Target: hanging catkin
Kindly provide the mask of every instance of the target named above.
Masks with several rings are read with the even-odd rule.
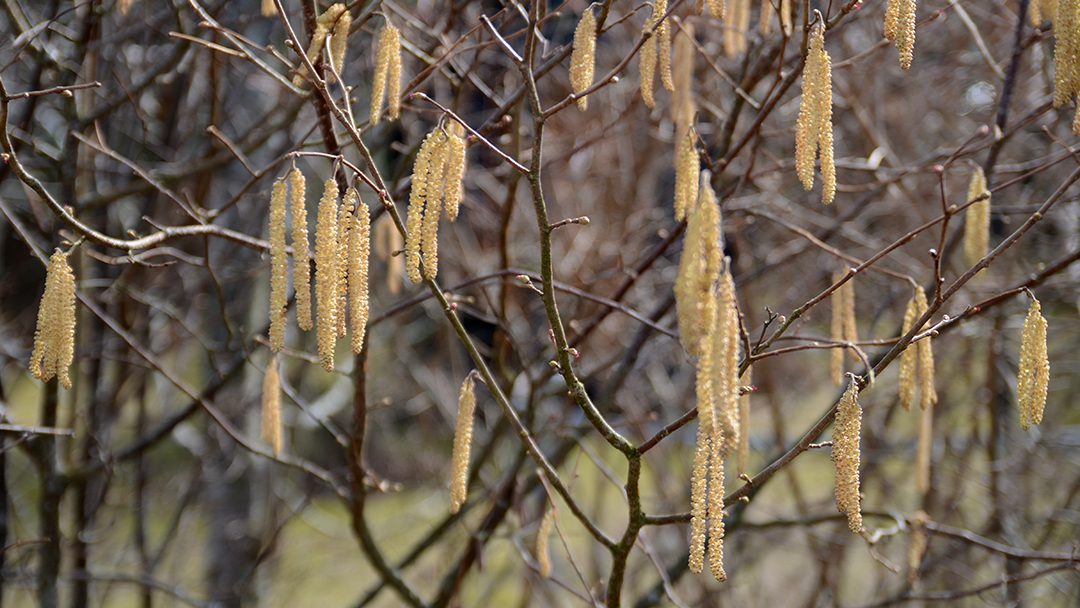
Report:
[[[326,180],[322,197],[319,204],[317,216],[315,257],[316,264],[317,334],[320,361],[327,372],[333,372],[337,331],[339,270],[338,269],[337,225],[338,213],[338,188],[336,180],[332,177]]]
[[[1042,421],[1048,390],[1048,383],[1050,371],[1047,346],[1047,323],[1041,312],[1041,303],[1033,297],[1023,328],[1019,358],[1019,367],[1017,375],[1017,390],[1019,406],[1019,420],[1022,428],[1026,430],[1033,424],[1038,425]]]
[[[655,108],[654,90],[655,86],[655,75],[658,56],[657,36],[654,29],[658,21],[658,13],[654,5],[650,18],[646,22],[643,28],[643,35],[646,36],[639,53],[639,87],[643,101],[648,108]]]
[[[269,337],[270,347],[273,352],[280,352],[284,346],[287,303],[287,272],[286,231],[286,183],[279,180],[273,184],[269,212],[269,236],[271,263],[270,298],[269,305]]]
[[[860,457],[861,408],[858,402],[858,389],[855,379],[852,378],[837,407],[833,438],[832,455],[835,471],[835,497],[838,510],[847,516],[849,528],[852,532],[860,532],[863,527],[862,523],[859,473]]]
[[[351,220],[356,201],[351,199],[350,194],[355,191],[351,187],[346,194],[338,211],[336,245],[337,243],[337,268],[338,272],[337,287],[337,303],[336,307],[337,337],[344,337],[347,332],[348,280],[349,250],[349,230],[352,224]]]
[[[915,38],[916,12],[916,0],[889,0],[885,15],[884,26],[884,34],[887,39],[894,42],[898,50],[900,67],[904,70],[908,70],[912,63]]]
[[[724,19],[726,6],[725,0],[706,0],[706,4],[709,14],[716,19]]]
[[[1055,82],[1053,101],[1054,107],[1059,107],[1073,100],[1080,91],[1080,0],[1058,0],[1057,11],[1055,16],[1053,29],[1055,37],[1054,58]]]
[[[990,193],[987,188],[985,176],[981,167],[976,167],[969,183],[968,196],[967,200],[970,201],[982,196],[986,197],[969,206],[966,216],[965,230],[963,240],[963,248],[966,262],[973,267],[987,254],[989,247],[990,211]]]
[[[552,566],[549,545],[550,538],[553,526],[555,513],[553,505],[546,509],[537,529],[537,533],[535,541],[535,552],[539,573],[544,578],[548,578],[552,571]]]
[[[671,46],[672,38],[670,20],[663,17],[668,11],[668,0],[656,0],[655,12],[661,20],[656,31],[658,58],[658,67],[662,86],[670,92],[674,90],[671,61]]]
[[[775,10],[772,3],[772,0],[761,0],[759,16],[759,30],[763,37],[767,36],[771,33],[775,14]]]
[[[337,3],[332,5],[316,19],[316,24],[309,47],[306,54],[311,63],[315,64],[323,50],[327,37],[334,25],[346,10],[344,3]],[[292,81],[295,86],[300,86],[308,74],[306,64],[302,63]]]
[[[733,0],[730,12],[726,20],[727,24],[724,40],[725,53],[729,58],[745,52],[747,45],[747,32],[750,20],[750,0]]]
[[[429,191],[437,188],[437,182],[431,178],[435,171],[441,172],[441,167],[436,169],[442,155],[440,150],[444,137],[440,129],[436,128],[426,136],[419,149],[414,164],[409,204],[406,224],[405,259],[406,270],[411,281],[417,283],[421,281],[420,263],[421,245],[425,211],[425,206]]]
[[[676,154],[676,164],[674,214],[676,221],[682,221],[698,197],[698,187],[700,168],[700,159],[696,146],[695,136],[693,130],[688,130],[684,133],[680,134]]]
[[[919,365],[918,374],[920,390],[920,405],[923,410],[927,410],[937,403],[937,395],[935,385],[935,366],[932,348],[932,338],[929,336],[918,342],[918,349]],[[924,289],[918,288],[915,294],[917,313],[920,317],[927,312],[928,305]]]
[[[915,399],[917,387],[917,378],[919,358],[918,353],[918,342],[908,344],[900,356],[899,385],[899,397],[901,404],[906,411],[910,411]],[[917,297],[913,296],[906,307],[901,334],[905,335],[909,332],[920,315]]]
[[[689,557],[689,568],[691,572],[701,573],[704,565],[709,509],[708,475],[712,451],[713,423],[715,416],[716,402],[713,390],[714,376],[711,369],[714,358],[714,342],[710,334],[717,314],[717,299],[711,292],[704,306],[703,316],[703,324],[711,330],[698,334],[700,355],[697,376],[696,389],[698,420],[699,424],[691,480],[691,527]]]
[[[718,438],[716,429],[719,425],[714,420],[714,432],[711,441],[710,476],[708,494],[709,524],[708,547],[708,557],[711,571],[716,580],[722,582],[727,578],[723,563],[723,543],[725,531],[724,518],[724,488],[725,480],[723,444],[727,442],[727,438]]]
[[[587,96],[580,95],[593,84],[595,68],[596,24],[592,9],[588,7],[583,14],[576,28],[572,48],[570,74],[570,79],[573,91],[578,97],[576,102],[581,111],[586,111],[588,104]]]
[[[370,118],[372,124],[378,123],[381,117],[383,107],[384,95],[388,98],[388,113],[391,120],[397,119],[400,113],[401,87],[401,50],[400,31],[392,24],[387,22],[385,26],[379,31],[375,56],[375,70],[372,87],[372,92]]]
[[[351,336],[351,349],[354,354],[358,354],[362,351],[369,315],[369,289],[370,227],[370,214],[367,206],[360,198],[355,189],[350,189],[346,196],[346,200],[353,199],[355,206],[355,212],[350,218],[351,226],[348,232],[348,295],[350,314]]]
[[[674,64],[673,69],[674,89],[672,97],[672,116],[676,133],[686,133],[690,128],[695,112],[695,104],[692,91],[695,58],[692,26],[687,22],[676,34],[674,45]]]
[[[713,289],[713,285],[719,276],[722,253],[720,243],[720,210],[714,193],[707,183],[702,189],[698,204],[690,211],[683,251],[675,283],[676,308],[681,343],[689,353],[700,356],[700,340],[710,327],[704,323],[702,313]]]
[[[824,26],[820,19],[812,29],[803,75],[802,95],[796,127],[796,146],[795,155],[797,175],[807,191],[812,190],[814,179],[814,162],[820,150],[822,178],[823,184],[822,199],[825,204],[831,203],[835,194],[835,169],[833,157],[831,71],[831,62],[824,45]]]
[[[346,8],[337,19],[333,22],[332,35],[329,43],[330,57],[334,69],[340,75],[344,76],[344,64],[347,52],[348,38],[352,21],[352,15]]]
[[[472,373],[469,373],[460,387],[457,417],[451,463],[450,513],[457,513],[467,498],[467,480],[473,430],[473,421],[476,404],[475,387]]]
[[[313,328],[312,317],[308,229],[306,215],[306,178],[297,168],[293,168],[288,175],[290,190],[290,209],[292,217],[292,241],[294,264],[293,276],[296,305],[297,324],[301,330],[308,331]]]
[[[34,343],[29,369],[33,376],[44,382],[56,377],[64,388],[70,389],[72,385],[69,369],[73,361],[76,318],[75,312],[76,292],[74,275],[67,258],[67,254],[57,249],[50,258],[47,268],[45,287],[38,312]]]
[[[377,220],[374,230],[374,247],[376,255],[381,259],[387,262],[386,277],[387,289],[392,296],[400,293],[402,282],[401,274],[404,267],[404,254],[400,253],[404,246],[404,240],[389,214],[384,214]]]
[[[724,458],[733,454],[740,440],[738,404],[739,394],[738,358],[739,346],[739,328],[738,313],[734,283],[730,272],[725,265],[720,275],[719,282],[718,305],[714,331],[710,332],[713,337],[716,354],[713,371],[717,404],[713,438],[714,450],[719,449]]]
[[[277,356],[273,355],[266,367],[262,389],[261,414],[261,438],[271,446],[274,456],[281,454],[282,440],[280,381]]]
[[[445,211],[448,219],[452,222],[456,220],[464,193],[464,176],[466,165],[466,142],[464,138],[464,128],[459,124],[453,121],[448,128],[448,137],[446,155],[445,183],[443,189],[443,194],[445,201]]]
[[[423,279],[433,280],[437,275],[438,269],[438,231],[443,204],[443,195],[446,190],[446,180],[448,153],[448,135],[441,129],[436,129],[437,134],[436,147],[429,167],[427,188],[425,192],[424,214],[421,229],[421,253],[423,257]]]

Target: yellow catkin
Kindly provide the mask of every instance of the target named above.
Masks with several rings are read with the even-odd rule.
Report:
[[[355,199],[355,213],[350,219],[352,224],[349,230],[348,253],[348,294],[350,314],[351,338],[351,349],[354,354],[358,354],[362,351],[369,315],[369,267],[371,232],[369,210],[354,189],[350,189],[347,199],[352,195]]]
[[[438,254],[438,232],[443,203],[442,195],[446,189],[446,178],[448,155],[448,136],[441,129],[437,129],[436,147],[434,151],[428,174],[429,184],[427,188],[423,219],[421,229],[421,251],[423,258],[423,278],[430,280],[437,276],[439,259]]]
[[[1058,0],[1053,29],[1055,37],[1054,58],[1055,82],[1053,101],[1055,107],[1059,107],[1071,101],[1080,91],[1080,0]]]
[[[397,120],[400,115],[402,96],[402,59],[400,31],[393,27],[390,43],[390,52],[388,60],[387,73],[388,116],[392,120]]]
[[[349,233],[352,223],[351,218],[357,202],[349,195],[355,192],[351,187],[346,194],[338,211],[336,240],[337,246],[337,268],[338,272],[336,316],[338,337],[344,337],[347,332],[348,280],[349,248]]]
[[[932,407],[928,407],[920,411],[920,416],[916,457],[916,490],[920,495],[924,495],[930,490],[930,474],[933,440],[933,421],[934,411]]]
[[[30,374],[44,382],[57,376],[62,386],[68,389],[72,387],[69,371],[74,355],[74,339],[76,319],[75,311],[76,291],[74,276],[65,253],[57,249],[50,258],[47,270],[45,288],[39,308],[33,349],[29,366]]]
[[[893,0],[901,3],[898,18],[896,41],[900,66],[904,70],[910,69],[913,59],[916,31],[916,0]]]
[[[401,82],[400,33],[398,29],[388,22],[379,32],[377,39],[377,46],[375,56],[375,70],[372,87],[371,110],[370,120],[372,124],[376,124],[381,118],[384,100],[384,96],[388,97],[389,114],[391,119],[395,119],[399,116],[400,110]]]
[[[676,155],[676,164],[674,212],[675,219],[679,221],[683,220],[697,199],[700,167],[700,159],[696,146],[695,134],[691,129],[680,135]]]
[[[739,398],[739,419],[738,423],[739,431],[739,436],[737,454],[737,471],[744,473],[749,473],[749,448],[750,414],[750,393],[748,390],[745,394],[741,394]],[[751,383],[751,369],[748,367],[739,380],[741,387],[748,387]]]
[[[920,393],[920,405],[923,410],[927,410],[937,403],[938,399],[935,384],[935,367],[931,336],[919,341],[917,346],[919,359],[918,374]],[[925,293],[920,287],[915,294],[917,310],[917,315],[921,316],[926,313],[928,305]]]
[[[400,293],[402,285],[402,279],[401,275],[404,267],[404,255],[394,253],[401,251],[404,246],[404,240],[389,214],[384,214],[375,224],[374,246],[376,255],[387,262],[386,286],[388,291],[393,295]]]
[[[266,17],[277,15],[278,11],[274,0],[262,0],[261,7],[261,14]]]
[[[711,572],[716,580],[722,582],[727,578],[723,563],[723,543],[725,531],[724,518],[724,490],[725,478],[723,449],[718,445],[724,442],[717,439],[715,422],[711,448],[710,476],[708,492],[709,523],[708,546],[708,556]]]
[[[457,513],[467,498],[467,485],[469,461],[471,448],[476,400],[473,375],[471,372],[462,383],[459,394],[458,410],[451,461],[450,512]]]
[[[709,326],[704,323],[702,313],[713,289],[713,285],[719,276],[722,253],[720,245],[720,209],[714,193],[707,185],[702,190],[697,206],[690,212],[684,246],[675,284],[676,308],[681,342],[688,353],[700,356],[700,339]]]
[[[333,372],[337,330],[337,321],[338,285],[339,279],[337,238],[338,200],[338,188],[336,180],[332,177],[326,180],[323,194],[318,207],[316,233],[315,257],[316,265],[317,331],[318,351],[322,365],[326,371]]]
[[[714,329],[711,333],[716,353],[713,363],[714,386],[717,404],[716,408],[717,416],[714,420],[714,449],[719,449],[724,457],[731,455],[735,450],[740,439],[738,403],[739,397],[738,357],[739,349],[739,328],[738,313],[734,283],[730,272],[725,267],[721,273],[719,280],[718,306]]]
[[[333,23],[332,34],[330,41],[330,57],[334,70],[344,78],[344,68],[352,17],[351,13],[346,9],[341,14]]]
[[[647,36],[641,47],[639,54],[639,88],[644,103],[650,109],[655,107],[654,89],[655,85],[655,74],[658,57],[657,50],[657,37],[653,29],[657,24],[658,14],[654,5],[650,18],[646,22],[643,29],[643,34]]]
[[[759,16],[759,30],[763,37],[771,34],[775,14],[775,10],[771,0],[761,0]]]
[[[824,46],[824,26],[819,22],[812,30],[803,74],[802,95],[796,126],[796,148],[795,152],[796,170],[804,189],[811,190],[814,182],[814,162],[820,151],[823,180],[822,201],[826,204],[831,203],[835,195],[835,169],[833,153],[832,120],[831,61]]]
[[[976,167],[969,182],[968,201],[973,200],[982,195],[986,195],[984,199],[972,204],[967,210],[963,246],[965,260],[969,265],[974,266],[986,255],[989,249],[990,209],[990,197],[984,173],[980,167]]]
[[[554,523],[555,512],[553,506],[546,509],[537,529],[537,534],[535,542],[535,552],[539,573],[544,578],[550,577],[552,570],[552,565],[549,546],[550,538]]]
[[[918,343],[910,343],[900,355],[899,386],[899,397],[901,404],[905,410],[910,411],[915,400],[917,387],[918,361]],[[906,308],[902,328],[902,335],[906,335],[911,329],[919,315],[917,301],[914,296],[909,302]]]
[[[672,36],[670,20],[662,17],[668,12],[668,0],[656,0],[655,12],[663,20],[659,22],[656,32],[658,59],[658,67],[662,86],[669,91],[673,91],[674,87],[671,60],[671,50]]]
[[[689,556],[689,570],[697,575],[703,572],[707,531],[708,505],[708,469],[711,452],[711,423],[707,415],[703,414],[701,400],[698,401],[699,425],[691,478],[691,526]]]
[[[888,0],[884,18],[883,31],[884,37],[890,41],[895,41],[897,36],[898,26],[900,20],[899,16],[901,8],[901,4],[909,0]]]
[[[684,133],[689,130],[695,113],[695,104],[693,96],[693,81],[695,52],[693,38],[694,34],[692,26],[687,22],[676,35],[674,45],[674,64],[673,69],[674,89],[672,97],[672,117],[677,133]]]
[[[930,519],[924,510],[920,509],[911,519],[911,529],[912,533],[908,547],[907,559],[908,563],[908,583],[913,586],[919,577],[919,569],[921,565],[923,556],[926,550],[928,541],[926,529],[926,522]]]
[[[780,20],[782,32],[786,36],[790,36],[792,32],[792,0],[780,0],[779,6]]]
[[[277,356],[275,354],[268,363],[265,372],[262,390],[261,413],[261,438],[271,446],[274,455],[278,456],[281,452],[282,446],[281,400],[280,381]]]
[[[328,35],[336,22],[346,10],[345,5],[341,3],[333,4],[316,19],[316,26],[307,53],[309,60],[314,64],[318,59],[323,50]],[[295,86],[300,86],[307,75],[307,66],[302,63],[292,81]]]
[[[269,236],[271,263],[270,298],[269,305],[269,335],[270,347],[273,352],[280,352],[284,345],[286,323],[287,293],[286,211],[286,182],[277,180],[272,188],[269,216]]]
[[[464,193],[464,177],[466,166],[466,142],[464,138],[464,130],[458,123],[454,122],[449,126],[448,131],[449,138],[446,144],[446,165],[443,192],[445,213],[450,221],[456,220]]]
[[[1019,406],[1019,420],[1022,428],[1026,430],[1033,424],[1038,425],[1042,422],[1048,390],[1049,372],[1049,364],[1047,346],[1047,323],[1041,312],[1041,303],[1033,298],[1024,324],[1021,341],[1017,379],[1017,391]]]
[[[706,4],[709,14],[713,17],[719,19],[723,19],[725,15],[726,4],[725,0],[707,0]]]
[[[583,111],[587,109],[588,101],[587,97],[580,94],[593,84],[595,68],[596,23],[591,6],[584,11],[575,31],[572,48],[570,71],[570,80],[573,91],[578,96],[577,105]]]
[[[428,175],[432,172],[432,166],[437,158],[441,135],[440,130],[436,129],[427,135],[419,148],[414,165],[406,224],[405,247],[405,262],[406,270],[411,281],[418,284],[421,280],[420,261],[421,245],[425,206],[429,189],[436,187]]]
[[[859,479],[860,457],[861,408],[858,402],[858,391],[856,382],[852,378],[838,405],[833,436],[832,457],[835,469],[835,497],[838,510],[847,515],[849,530],[858,533],[863,529],[861,513],[860,483]]]
[[[730,13],[727,20],[727,27],[724,42],[725,54],[729,57],[735,56],[745,52],[747,45],[747,32],[750,20],[750,0],[733,0]]]
[[[292,219],[292,242],[294,262],[293,278],[296,303],[297,324],[301,330],[308,331],[313,328],[311,299],[308,226],[306,215],[306,178],[299,169],[293,168],[288,175],[290,190],[290,208]]]

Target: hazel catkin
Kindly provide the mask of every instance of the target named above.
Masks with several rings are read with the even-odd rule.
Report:
[[[830,340],[846,344],[843,348],[833,348],[831,354],[831,378],[839,385],[842,381],[844,355],[847,350],[853,347],[858,340],[857,323],[855,309],[854,278],[845,282],[834,290],[830,298],[832,313],[830,329]],[[833,274],[833,284],[839,283],[846,276],[844,272],[838,271]]]
[[[400,31],[392,24],[387,22],[385,26],[379,31],[375,56],[375,71],[373,79],[370,118],[371,124],[378,124],[383,110],[384,94],[388,101],[388,114],[391,120],[397,119],[400,113],[401,83],[401,48]]]
[[[330,53],[329,53],[333,68],[339,75],[344,75],[344,64],[347,52],[348,38],[352,22],[352,16],[349,10],[345,9],[338,18],[334,21],[329,46]]]
[[[47,268],[45,287],[38,312],[34,343],[29,369],[33,376],[44,382],[56,377],[64,388],[71,389],[72,383],[69,372],[74,355],[76,285],[73,272],[68,262],[68,255],[57,248],[50,258]]]
[[[1033,424],[1037,425],[1042,422],[1048,390],[1049,371],[1050,371],[1047,346],[1047,322],[1041,312],[1041,303],[1033,297],[1023,327],[1019,358],[1019,367],[1017,375],[1017,390],[1019,409],[1019,419],[1021,427],[1026,430]]]
[[[581,94],[593,84],[595,68],[596,28],[596,22],[591,7],[585,10],[576,28],[573,40],[570,70],[570,79],[573,91],[578,97],[576,101],[580,110],[585,111],[588,105],[588,97]]]
[[[419,149],[414,164],[406,224],[405,247],[405,262],[406,270],[411,281],[418,284],[421,280],[420,263],[421,244],[426,202],[429,196],[428,191],[438,186],[431,178],[433,167],[439,160],[442,137],[440,129],[435,129],[426,136]]]
[[[348,296],[350,313],[351,349],[354,354],[358,354],[362,351],[369,315],[369,286],[370,232],[370,214],[367,206],[353,188],[345,197],[355,199],[355,213],[350,217],[351,225],[348,234]]]
[[[672,99],[672,119],[677,133],[685,133],[690,129],[695,112],[695,102],[693,96],[693,81],[695,52],[693,39],[694,35],[693,27],[686,22],[675,35],[673,76],[674,84]]]
[[[269,212],[269,236],[271,263],[271,271],[269,313],[269,337],[270,347],[273,352],[280,352],[284,346],[287,303],[287,272],[286,231],[286,181],[278,181],[273,184]]]
[[[918,342],[918,348],[919,366],[918,373],[920,393],[920,406],[924,411],[937,403],[937,396],[935,384],[935,366],[932,348],[932,338],[928,336]],[[920,317],[926,313],[928,306],[925,291],[920,287],[915,294],[917,313]]]
[[[552,565],[550,553],[550,538],[554,523],[555,511],[553,505],[546,509],[537,529],[535,544],[535,552],[539,573],[541,577],[546,578],[550,577],[552,570]]]
[[[988,190],[985,176],[981,167],[976,167],[971,177],[967,197],[968,202],[984,195],[985,198],[974,203],[968,208],[963,239],[963,248],[966,262],[971,266],[975,265],[987,254],[989,247],[990,213],[991,196]]]
[[[457,417],[451,463],[450,513],[457,513],[467,498],[467,487],[468,471],[476,403],[475,388],[473,374],[469,373],[460,387]]]
[[[278,456],[281,452],[282,446],[281,401],[280,377],[278,367],[278,360],[276,354],[271,357],[266,367],[262,389],[261,412],[261,438],[271,446],[274,456]]]
[[[466,167],[466,150],[467,146],[464,136],[464,130],[459,123],[454,122],[447,128],[448,134],[443,188],[444,208],[448,219],[452,222],[456,220],[464,193],[464,175]]]
[[[697,150],[694,132],[688,129],[685,133],[680,134],[676,154],[676,164],[674,214],[676,220],[680,221],[685,218],[690,207],[697,201],[700,166],[700,158]]]
[[[646,22],[643,29],[643,33],[646,37],[639,52],[639,88],[643,101],[647,107],[651,109],[655,107],[655,75],[658,58],[658,48],[656,32],[654,31],[658,18],[656,7],[654,6],[650,17]]]
[[[338,267],[339,255],[337,243],[338,195],[338,186],[336,180],[332,177],[326,180],[322,197],[319,204],[317,216],[315,257],[316,264],[317,330],[318,351],[323,368],[329,372],[333,372],[337,332],[339,271]]]
[[[720,272],[722,252],[721,247],[720,210],[714,193],[706,182],[695,207],[689,213],[683,251],[680,261],[675,284],[675,298],[680,340],[687,352],[700,356],[700,340],[710,326],[704,323],[702,313]]]
[[[296,305],[297,326],[307,332],[313,328],[310,283],[309,240],[306,213],[306,177],[295,166],[288,174],[290,193],[290,208],[292,219],[292,241],[294,264],[293,276]]]
[[[357,201],[352,199],[351,195],[356,191],[350,187],[346,192],[338,212],[336,245],[337,243],[337,267],[338,271],[337,288],[337,304],[336,331],[338,337],[344,337],[347,332],[348,280],[349,248],[349,231],[352,224],[351,217]]]
[[[861,408],[858,402],[858,389],[855,379],[852,378],[837,407],[833,438],[832,455],[835,471],[835,497],[838,510],[847,516],[849,528],[852,532],[859,533],[863,528],[861,512],[860,483],[859,477],[860,459]]]
[[[659,73],[662,86],[670,92],[674,90],[671,61],[671,49],[672,37],[670,21],[664,16],[668,11],[668,0],[655,0],[655,12],[660,20],[656,29],[658,64]]]
[[[916,12],[916,0],[889,0],[885,15],[884,26],[884,34],[887,39],[894,42],[898,50],[900,67],[904,70],[908,70],[912,63],[915,38]]]
[[[835,195],[835,168],[833,155],[831,62],[824,45],[824,27],[820,20],[812,29],[803,73],[802,94],[799,113],[796,124],[796,147],[795,154],[796,170],[803,187],[808,191],[812,189],[814,180],[814,162],[820,151],[823,186],[822,199],[824,204],[831,203]]]

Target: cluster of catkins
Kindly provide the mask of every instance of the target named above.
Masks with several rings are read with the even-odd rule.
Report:
[[[447,126],[438,126],[427,135],[421,145],[415,160],[406,225],[405,244],[405,268],[412,282],[418,283],[423,279],[435,279],[438,269],[438,231],[440,216],[444,210],[449,221],[456,220],[463,195],[463,181],[466,162],[466,144],[461,126],[455,122]]]

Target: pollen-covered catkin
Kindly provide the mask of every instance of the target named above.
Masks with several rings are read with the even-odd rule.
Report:
[[[347,51],[348,39],[352,22],[352,14],[346,9],[341,14],[333,23],[333,27],[330,42],[330,56],[334,70],[336,70],[339,75],[344,76],[344,64]]]
[[[716,353],[713,370],[717,404],[717,416],[714,420],[714,449],[719,448],[724,457],[731,455],[735,450],[740,439],[738,404],[739,390],[738,361],[739,327],[738,313],[734,283],[731,273],[725,266],[719,278],[718,306],[714,329],[711,333]]]
[[[919,358],[918,353],[918,343],[910,343],[900,355],[899,386],[899,397],[901,404],[906,411],[910,411],[915,399],[917,387],[917,378]],[[906,308],[902,326],[902,335],[906,335],[911,329],[919,315],[916,296],[909,301]]]
[[[306,55],[313,64],[317,61],[324,48],[327,36],[336,22],[346,10],[344,3],[337,3],[332,5],[317,18],[314,32]],[[302,63],[293,79],[293,83],[296,87],[301,85],[307,73],[307,66]]]
[[[693,130],[687,130],[684,134],[680,134],[676,157],[676,174],[674,212],[676,221],[682,221],[697,199],[700,168],[700,158],[695,143],[695,136]]]
[[[835,170],[833,152],[832,122],[831,61],[824,46],[824,27],[819,21],[812,29],[803,76],[800,109],[796,124],[796,148],[795,152],[796,170],[804,189],[811,190],[814,182],[814,162],[820,151],[823,179],[822,201],[826,204],[832,203],[835,193]]]
[[[583,111],[587,109],[588,97],[580,94],[593,84],[595,68],[596,28],[596,23],[591,6],[584,11],[575,31],[572,48],[570,71],[570,79],[573,91],[577,96],[577,106]]]
[[[284,346],[284,341],[286,324],[287,292],[286,212],[286,182],[278,181],[273,184],[269,212],[269,236],[271,263],[270,298],[269,305],[269,337],[270,347],[273,352],[280,352]]]
[[[693,84],[694,62],[695,57],[692,26],[687,22],[676,34],[674,45],[674,64],[673,69],[674,89],[672,97],[672,117],[677,133],[683,133],[689,131],[695,112],[695,104],[693,96]]]
[[[1021,341],[1017,379],[1017,391],[1019,406],[1019,420],[1022,428],[1026,430],[1033,424],[1038,425],[1042,421],[1048,392],[1049,364],[1047,346],[1047,323],[1041,312],[1041,303],[1033,297],[1025,320]]]
[[[442,194],[446,191],[446,178],[448,154],[448,136],[440,129],[436,129],[437,134],[436,147],[431,162],[428,175],[429,183],[426,196],[423,219],[421,229],[421,251],[423,258],[423,278],[430,280],[437,276],[438,268],[438,231],[443,202]]]
[[[681,343],[689,353],[700,356],[700,340],[711,326],[704,324],[702,313],[719,275],[722,253],[720,243],[720,209],[714,193],[707,183],[702,189],[697,206],[690,211],[683,251],[675,283],[676,308]]]
[[[50,258],[47,268],[45,288],[39,308],[33,349],[29,366],[30,374],[44,382],[58,376],[60,384],[69,390],[72,386],[69,371],[74,355],[74,339],[76,319],[75,311],[76,291],[74,276],[65,253],[57,249]]]
[[[320,201],[317,216],[315,257],[316,261],[317,335],[320,360],[325,370],[329,372],[333,372],[337,330],[337,315],[339,270],[338,269],[337,225],[338,213],[338,188],[336,180],[332,177],[326,180],[322,197]]]
[[[672,37],[670,20],[663,18],[668,10],[668,0],[656,0],[656,13],[661,20],[656,31],[658,58],[658,67],[662,86],[670,92],[674,90],[671,60],[671,49]]]
[[[984,173],[980,167],[976,167],[969,182],[968,201],[974,200],[980,196],[986,196],[983,200],[974,203],[968,208],[963,241],[963,248],[966,262],[973,267],[985,256],[989,249],[990,209],[990,195]]]
[[[261,414],[261,438],[271,446],[274,455],[278,456],[281,452],[282,444],[280,381],[277,356],[273,355],[266,367],[262,389]]]
[[[292,219],[292,241],[294,264],[293,276],[296,305],[297,324],[301,330],[308,331],[313,328],[310,283],[309,240],[306,213],[306,178],[297,168],[293,168],[288,175],[290,190],[290,208]]]
[[[920,407],[924,410],[931,408],[937,403],[937,396],[935,384],[935,366],[932,348],[932,338],[928,336],[918,342],[918,350],[919,364],[918,375],[920,391]],[[920,287],[915,294],[917,314],[920,317],[927,312],[928,304],[924,290]]]
[[[707,0],[706,3],[709,14],[713,17],[719,19],[724,19],[725,15],[726,4],[725,0]]]
[[[350,196],[354,189],[349,188],[338,211],[337,226],[337,267],[338,271],[337,290],[337,337],[344,337],[347,332],[348,283],[349,245],[349,230],[351,226],[352,213],[356,203]]]
[[[535,551],[540,577],[547,578],[551,575],[552,567],[549,545],[550,547],[550,538],[554,522],[555,511],[553,506],[547,508],[538,526],[535,544]]]
[[[658,57],[657,50],[657,34],[652,31],[657,22],[658,15],[654,5],[650,18],[646,22],[642,32],[648,35],[643,43],[639,53],[639,87],[643,101],[647,107],[651,109],[655,107],[654,89],[655,85],[655,74]]]
[[[711,446],[710,478],[708,491],[709,501],[709,516],[708,557],[712,574],[717,581],[723,582],[727,578],[723,563],[723,543],[725,531],[724,516],[724,488],[725,482],[724,459],[724,450],[720,445],[727,442],[726,438],[718,439],[715,430],[717,426],[714,420],[714,430]]]
[[[475,388],[473,374],[469,373],[460,387],[457,417],[451,463],[450,513],[457,513],[467,498],[467,480],[473,430],[473,421],[476,404]]]
[[[372,87],[370,118],[372,124],[376,124],[380,120],[383,108],[384,95],[388,98],[390,119],[395,119],[399,116],[401,91],[400,74],[400,33],[398,29],[388,22],[379,32],[377,39],[377,46],[375,56],[375,70]]]
[[[418,284],[421,280],[420,264],[421,244],[426,202],[429,197],[429,190],[438,188],[439,184],[431,178],[434,166],[438,160],[442,134],[440,129],[435,129],[426,136],[418,151],[414,165],[406,224],[405,247],[405,262],[406,270],[411,281]]]
[[[838,510],[847,516],[849,528],[852,532],[860,532],[863,527],[861,513],[860,482],[859,478],[860,458],[861,408],[858,402],[858,388],[855,380],[851,379],[838,405],[833,438],[832,455],[835,471],[835,497]]]
[[[360,198],[354,189],[350,189],[347,199],[351,196],[355,201],[355,212],[350,219],[352,224],[348,233],[348,294],[350,314],[351,347],[353,354],[358,354],[362,351],[369,315],[369,290],[370,226],[370,214],[367,206]]]
[[[397,120],[400,114],[402,95],[402,63],[401,38],[400,31],[393,27],[390,42],[390,52],[388,57],[387,76],[388,115],[391,120]]]
[[[889,0],[884,22],[884,34],[887,39],[894,42],[898,50],[900,67],[904,70],[908,70],[912,63],[915,38],[916,10],[916,0]]]
[[[691,480],[691,528],[689,554],[689,569],[695,573],[701,573],[704,565],[709,513],[709,472],[716,414],[716,399],[714,388],[713,362],[715,358],[715,342],[712,337],[719,301],[711,288],[705,300],[701,316],[704,331],[697,334],[699,345],[697,349],[700,353],[696,384],[697,409],[699,422]]]
[[[1059,107],[1073,100],[1080,91],[1080,0],[1058,0],[1053,30],[1055,36],[1054,59],[1055,83],[1053,101],[1054,107]]]
[[[448,127],[448,140],[446,144],[446,162],[443,196],[445,200],[445,211],[448,219],[452,222],[456,220],[464,193],[464,175],[466,167],[466,142],[464,138],[464,128],[459,124],[455,122]]]

